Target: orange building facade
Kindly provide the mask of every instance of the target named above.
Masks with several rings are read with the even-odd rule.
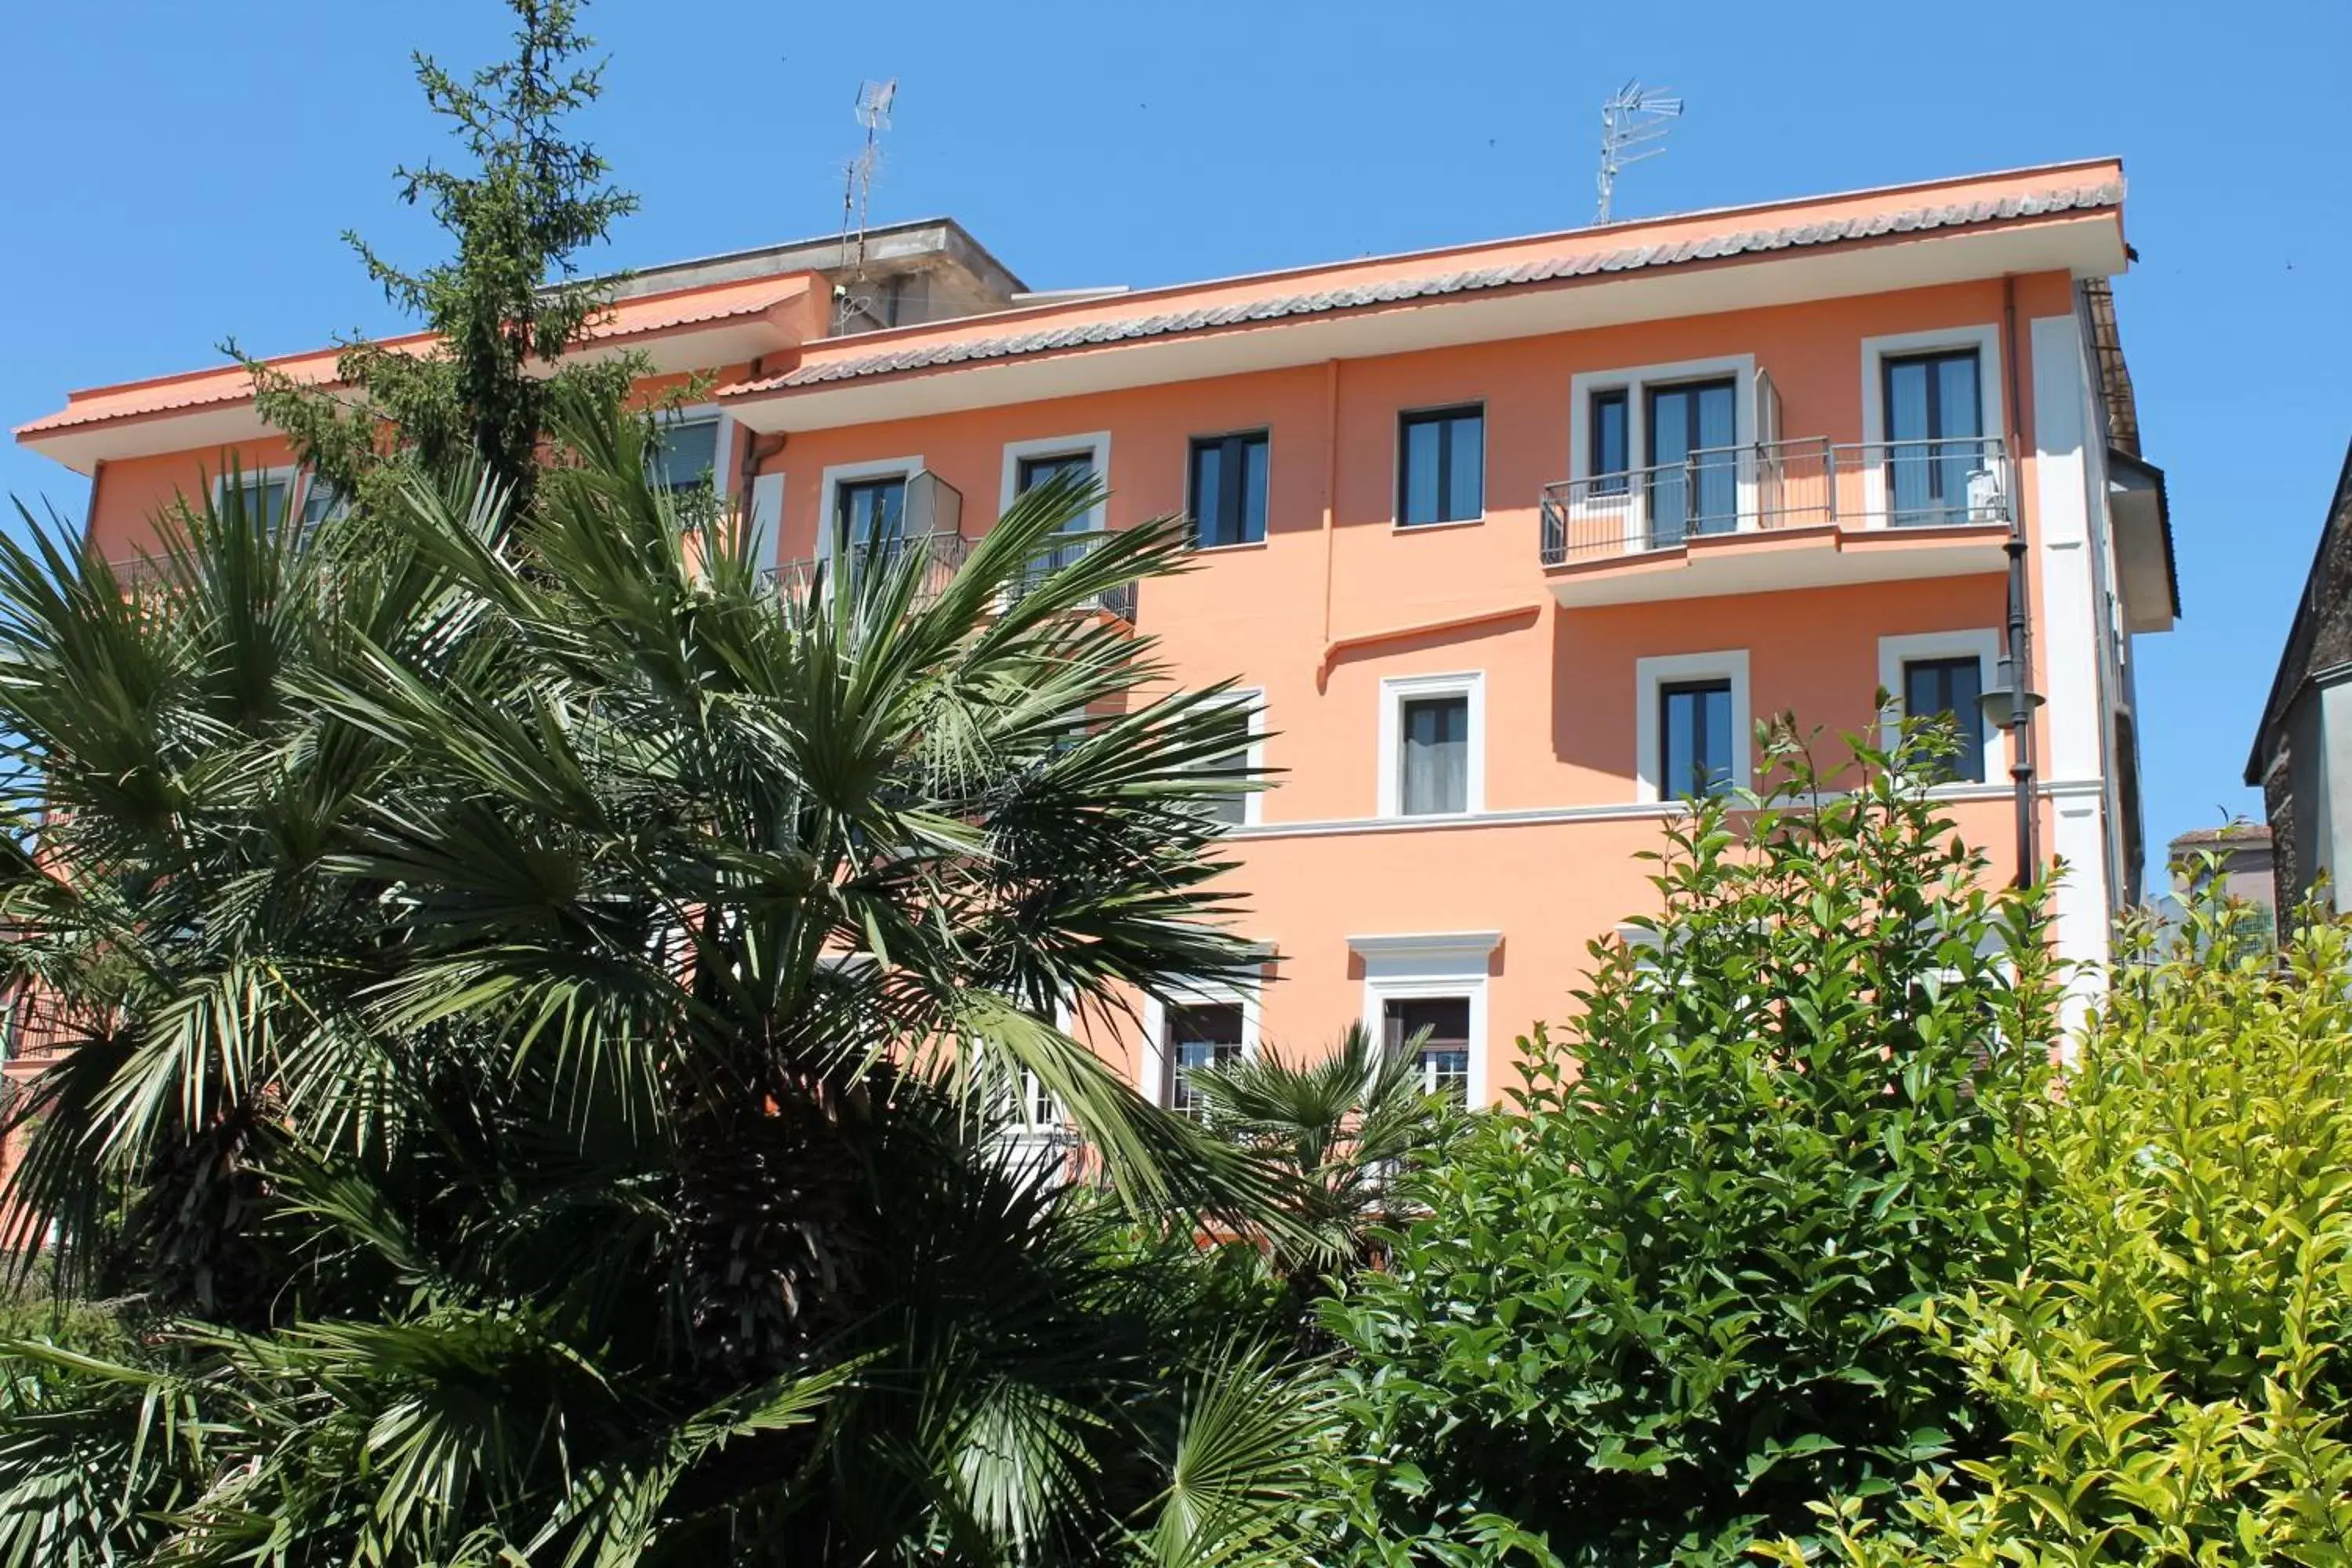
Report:
[[[1424,1073],[1485,1104],[1510,1084],[1515,1037],[1564,1010],[1591,940],[1656,903],[1640,859],[1682,795],[1752,781],[1752,721],[1783,711],[1832,732],[1885,723],[1875,700],[1964,714],[1969,740],[1944,792],[1963,834],[2013,869],[2011,735],[1979,719],[2009,634],[2010,542],[2021,541],[2032,689],[2047,699],[2027,732],[2040,847],[2066,861],[2055,936],[2064,958],[2104,959],[2111,914],[2140,890],[2133,638],[2170,626],[2178,605],[2160,473],[2143,461],[2109,281],[2126,268],[2121,166],[2102,161],[1660,219],[1162,289],[1034,294],[951,223],[878,230],[857,267],[831,241],[686,263],[636,277],[589,353],[643,350],[663,374],[705,373],[716,390],[670,428],[673,469],[713,478],[748,513],[786,589],[880,543],[953,561],[1026,484],[1082,466],[1109,489],[1089,531],[1181,511],[1194,519],[1198,567],[1112,603],[1186,682],[1239,681],[1252,708],[1235,740],[1277,782],[1227,814],[1265,984],[1147,1008],[1095,1043],[1150,1096],[1182,1103],[1182,1067],[1242,1051],[1318,1051],[1355,1018],[1400,1038],[1430,1030]],[[256,418],[238,370],[84,392],[16,437],[93,478],[89,547],[116,559],[138,554],[158,506],[237,460],[288,515],[324,521],[335,509]],[[293,374],[328,379],[331,353],[284,361]]]

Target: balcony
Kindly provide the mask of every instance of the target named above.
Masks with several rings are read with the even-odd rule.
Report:
[[[1998,438],[1970,438],[1867,443],[1802,439],[1692,451],[1680,462],[1549,484],[1541,492],[1541,562],[1555,596],[1565,606],[1586,606],[2000,572],[2015,512],[2015,468]]]
[[[835,585],[845,574],[854,579],[860,574],[915,558],[919,579],[913,602],[918,607],[933,602],[966,560],[974,542],[957,533],[935,532],[911,536],[877,540],[851,547],[835,559],[793,561],[770,574],[782,593],[796,596],[807,595],[820,579]],[[1007,603],[1018,601],[1029,587],[1049,573],[1079,559],[1108,535],[1106,531],[1074,532],[1030,564]],[[1137,590],[1132,582],[1090,595],[1088,608],[1132,625]]]
[[[1064,542],[1043,552],[1026,567],[1021,587],[1013,596],[1016,600],[1047,574],[1076,563],[1111,536],[1108,530],[1073,531],[1055,536]],[[1090,596],[1085,607],[1131,625],[1135,619],[1137,584],[1132,581],[1103,590]]]
[[[835,588],[845,576],[853,581],[875,570],[890,568],[908,560],[916,561],[919,578],[914,602],[920,606],[934,600],[962,564],[970,552],[971,542],[954,532],[931,532],[870,541],[849,547],[835,558],[794,561],[783,564],[772,574],[782,593],[797,597],[806,595],[821,579]]]

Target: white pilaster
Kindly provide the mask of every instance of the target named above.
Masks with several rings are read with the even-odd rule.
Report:
[[[2065,860],[2066,876],[2054,899],[2055,942],[2061,960],[2103,965],[2109,956],[2114,893],[2108,879],[2107,818],[2114,784],[2106,776],[2100,680],[2099,611],[2085,486],[2090,429],[2077,318],[2071,313],[2031,321],[2034,522],[2032,564],[2041,589],[2035,637],[2048,702],[2040,718],[2048,740],[2048,778],[2065,781],[2098,781],[2098,790],[2057,797],[2049,852]],[[2104,985],[2101,977],[2089,973],[2075,979],[2070,994],[2069,1023],[2074,1025]]]

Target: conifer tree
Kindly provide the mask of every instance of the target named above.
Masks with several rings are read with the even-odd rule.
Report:
[[[387,345],[357,334],[342,342],[335,386],[308,385],[226,345],[255,374],[260,415],[290,436],[299,458],[343,496],[360,494],[405,460],[444,474],[455,460],[478,453],[489,478],[512,492],[518,512],[528,509],[558,389],[575,384],[616,405],[644,366],[637,355],[560,363],[609,312],[614,278],[583,278],[578,260],[638,205],[635,196],[609,183],[609,165],[567,122],[600,95],[603,61],[587,62],[594,40],[580,30],[574,0],[507,0],[517,18],[513,57],[459,79],[420,50],[415,71],[433,112],[447,120],[465,156],[456,167],[429,162],[396,170],[404,202],[425,205],[455,243],[451,257],[413,271],[397,265],[355,232],[343,236],[389,299],[435,335],[429,349]]]

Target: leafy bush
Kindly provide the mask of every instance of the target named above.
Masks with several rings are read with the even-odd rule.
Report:
[[[1654,879],[1664,910],[1592,949],[1596,968],[1560,1037],[1537,1030],[1516,1115],[1496,1114],[1415,1181],[1426,1215],[1390,1236],[1391,1267],[1359,1278],[1326,1307],[1327,1325],[1354,1353],[1339,1374],[1353,1434],[1328,1521],[1339,1554],[1361,1563],[1537,1561],[1601,1564],[1741,1561],[1753,1538],[1807,1527],[1809,1499],[1886,1496],[1927,1458],[1983,1451],[1984,1413],[1957,1367],[1923,1354],[1895,1312],[1966,1282],[2002,1254],[2023,1188],[2019,1143],[2043,1090],[2055,1000],[2036,894],[1989,889],[1985,860],[1960,845],[1923,784],[1929,737],[1890,757],[1857,744],[1852,789],[1833,794],[1785,725],[1768,742],[1777,785],[1764,800],[1709,801],[1671,830]]]
[[[1998,1453],[1923,1476],[1895,1524],[1874,1531],[1850,1503],[1832,1510],[1841,1557],[1874,1568],[1930,1563],[2338,1564],[2352,1561],[2352,1436],[2344,1421],[2352,1331],[2352,928],[2308,923],[2273,963],[2252,909],[2210,900],[2192,912],[2172,963],[2126,966],[2050,1121],[2045,1194],[2032,1210],[2028,1266],[1913,1317],[1927,1342],[1959,1366],[2011,1431]]]

